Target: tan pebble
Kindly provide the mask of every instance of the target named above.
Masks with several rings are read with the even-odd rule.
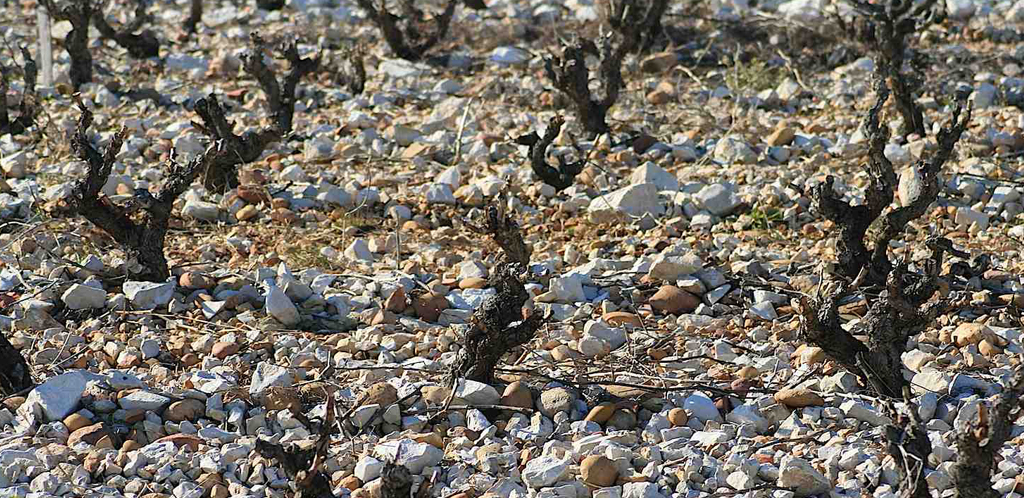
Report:
[[[209,494],[210,498],[229,498],[231,495],[227,487],[222,484],[215,484],[210,490]]]
[[[213,286],[213,280],[200,272],[194,271],[188,271],[179,276],[179,284],[183,287],[190,290],[201,289],[206,289]]]
[[[616,409],[615,404],[608,402],[603,402],[592,408],[585,418],[585,420],[595,422],[599,424],[605,424],[612,416]]]
[[[354,491],[362,486],[363,483],[354,475],[349,475],[341,480],[340,486],[349,490]]]
[[[235,213],[236,219],[240,221],[246,221],[254,218],[259,215],[259,210],[255,206],[251,205],[247,205]]]
[[[642,323],[640,317],[633,313],[621,311],[615,311],[602,314],[602,320],[614,326],[621,326],[626,325],[636,327],[640,327]]]
[[[72,413],[63,420],[64,425],[68,428],[69,432],[73,432],[81,428],[92,424],[93,422],[79,413]]]
[[[425,400],[433,404],[443,404],[447,399],[451,391],[443,386],[429,385],[421,387],[420,392],[424,399]]]
[[[407,295],[404,287],[398,287],[387,299],[384,305],[384,309],[393,313],[400,313],[404,312],[407,306]]]
[[[647,353],[654,361],[660,361],[670,355],[668,349],[658,348],[648,348]]]
[[[552,357],[555,361],[559,362],[568,360],[573,358],[576,356],[575,352],[570,349],[566,344],[562,344],[557,347],[551,350]]]
[[[89,445],[98,446],[100,441],[105,437],[111,434],[103,423],[98,423],[80,428],[70,434],[67,444],[70,448],[80,443],[84,443]],[[107,447],[114,448],[113,443]]]
[[[791,408],[799,408],[811,406],[824,406],[824,400],[820,395],[809,389],[803,388],[792,388],[790,389],[783,389],[774,394],[774,399],[779,403]]]
[[[650,298],[649,303],[654,310],[661,313],[670,314],[676,314],[695,310],[700,304],[700,298],[673,285],[664,285]]]
[[[379,405],[383,408],[395,403],[398,399],[398,393],[396,388],[387,382],[382,381],[374,384],[367,390],[362,399],[362,405],[366,405],[375,404]]]
[[[737,372],[737,376],[741,378],[741,379],[750,380],[758,378],[759,374],[758,370],[754,367],[747,365],[742,368]]]
[[[627,408],[618,408],[613,414],[606,424],[607,427],[618,430],[632,430],[636,428],[638,420],[634,410]]]
[[[979,352],[986,356],[992,356],[1003,353],[1003,349],[1000,347],[995,345],[987,339],[985,339],[978,344],[978,348]]]
[[[612,460],[603,455],[590,455],[583,459],[580,465],[580,474],[584,483],[590,486],[601,488],[613,486],[618,478],[619,473],[618,468]]]
[[[778,146],[789,145],[795,139],[796,131],[792,128],[787,126],[783,126],[778,128],[765,138],[765,143],[771,146]]]
[[[519,381],[508,384],[504,391],[501,400],[502,405],[524,408],[532,408],[534,405],[532,392],[527,385]]]
[[[486,287],[488,282],[487,278],[479,277],[469,277],[458,282],[459,288],[462,289],[481,289]]]
[[[972,344],[977,344],[986,339],[991,339],[993,343],[997,341],[995,332],[986,324],[974,322],[967,322],[959,325],[952,333],[952,339],[957,346],[962,347]]]
[[[212,354],[219,359],[223,359],[227,357],[235,354],[239,351],[240,347],[237,343],[231,342],[216,342],[212,349]]]
[[[676,407],[670,410],[667,417],[669,421],[673,426],[678,427],[686,426],[688,422],[688,416],[684,409]]]
[[[445,446],[443,436],[436,432],[430,432],[428,433],[424,433],[413,436],[412,439],[417,442],[429,444],[440,449],[444,449]]]
[[[200,363],[200,358],[194,353],[188,353],[181,357],[181,361],[183,365],[187,367],[191,367],[196,365]]]
[[[193,453],[199,450],[201,444],[203,443],[201,439],[195,436],[182,433],[178,433],[160,438],[155,442],[171,441],[177,448],[188,447]]]
[[[428,322],[436,322],[442,311],[448,308],[448,302],[443,295],[435,293],[426,293],[413,300],[413,306],[418,316]]]

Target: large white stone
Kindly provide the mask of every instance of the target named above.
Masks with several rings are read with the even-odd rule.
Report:
[[[659,190],[677,191],[679,188],[679,182],[675,175],[665,170],[653,162],[648,161],[636,168],[631,175],[630,184],[654,183]]]
[[[648,274],[650,278],[660,280],[672,282],[685,275],[693,274],[699,271],[703,268],[703,262],[700,257],[693,253],[687,253],[679,255],[660,255],[655,259],[650,268]]]
[[[718,140],[713,153],[716,160],[729,164],[734,163],[748,164],[756,162],[757,158],[757,153],[747,143],[742,137],[734,135],[728,135]]]
[[[265,361],[258,364],[253,374],[249,391],[251,395],[256,395],[268,387],[274,386],[289,387],[294,383],[294,375],[286,368]]]
[[[778,8],[778,12],[783,15],[786,19],[810,23],[818,22],[823,19],[823,9],[825,4],[824,0],[792,0],[782,4]]]
[[[440,204],[455,205],[457,201],[451,186],[446,183],[433,183],[428,185],[424,194],[426,201],[430,204]]]
[[[957,208],[954,221],[961,228],[967,228],[976,223],[981,230],[985,230],[989,224],[989,215],[985,213],[977,211],[967,206],[961,206]]]
[[[631,185],[591,200],[588,209],[590,220],[597,223],[613,222],[624,216],[631,217],[641,217],[647,214],[657,218],[665,214],[665,209],[658,196],[658,187],[652,183],[644,183]]]
[[[377,459],[368,455],[364,455],[357,463],[354,472],[354,474],[361,482],[366,483],[380,476],[385,464]]]
[[[603,340],[609,344],[613,350],[617,349],[625,344],[628,338],[626,330],[619,327],[614,327],[602,320],[590,320],[584,327],[584,335],[588,335]]]
[[[532,57],[530,53],[520,48],[508,46],[503,46],[494,49],[491,53],[489,58],[493,62],[504,65],[518,64],[528,62]]]
[[[173,297],[176,286],[175,282],[165,282],[161,283],[144,281],[127,281],[122,285],[122,289],[125,295],[135,309],[152,309],[166,305],[170,302]]]
[[[195,200],[188,200],[183,207],[181,213],[182,216],[208,222],[214,222],[218,220],[221,211],[218,205],[214,203]]]
[[[19,408],[19,412],[32,413],[38,408],[47,421],[61,420],[73,412],[78,406],[88,380],[83,373],[78,371],[71,371],[49,379],[32,390],[27,397],[25,402]]]
[[[694,393],[685,399],[683,408],[689,410],[693,416],[702,421],[716,420],[720,421],[721,417],[713,400],[701,393]]]
[[[409,439],[402,439],[397,441],[391,441],[379,444],[375,447],[375,453],[381,458],[392,461],[396,464],[406,467],[412,474],[419,475],[428,467],[433,467],[438,465],[444,457],[444,451],[430,444],[416,442]]]
[[[722,184],[712,184],[704,187],[695,195],[695,200],[705,209],[717,216],[724,216],[730,214],[742,203],[733,190]]]
[[[583,285],[582,276],[577,274],[559,278],[552,278],[550,282],[550,288],[559,302],[570,303],[574,303],[586,300]]]
[[[749,404],[743,404],[738,406],[726,416],[726,420],[738,424],[742,424],[747,423],[753,425],[759,434],[764,433],[771,426],[771,422],[762,416],[757,406]]]
[[[61,299],[69,309],[76,310],[100,308],[104,307],[106,300],[106,293],[103,289],[81,284],[74,284],[64,292]]]
[[[369,247],[368,243],[363,239],[354,239],[344,251],[343,253],[345,257],[351,260],[358,261],[371,262],[375,260],[372,252]]]
[[[662,498],[665,496],[660,492],[657,484],[648,482],[628,482],[623,485],[623,498]]]
[[[881,415],[870,406],[862,402],[855,400],[848,400],[840,405],[840,410],[848,417],[877,426],[889,424],[891,421],[888,417]]]
[[[487,384],[476,381],[465,379],[458,379],[455,391],[455,397],[460,399],[471,405],[487,405],[496,404],[500,399],[500,395],[495,388]]]
[[[831,482],[820,472],[813,467],[810,463],[803,459],[789,455],[782,457],[779,470],[777,486],[794,489],[795,496],[800,497],[812,496],[825,493],[832,489]]]
[[[569,461],[559,459],[552,456],[542,456],[533,459],[528,462],[522,473],[523,482],[528,486],[536,489],[550,486],[561,480],[567,474],[569,467]]]
[[[965,20],[973,16],[976,11],[977,7],[974,0],[946,0],[946,11],[948,16],[952,19],[961,20]]]
[[[273,282],[268,281],[268,291],[265,302],[265,311],[286,326],[293,326],[299,323],[301,317],[297,309],[291,299],[278,287]]]

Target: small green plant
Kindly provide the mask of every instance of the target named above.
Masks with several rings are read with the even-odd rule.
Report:
[[[735,59],[733,67],[725,75],[726,83],[730,90],[737,93],[741,91],[753,93],[776,88],[785,79],[785,72],[779,67],[770,65],[763,61],[752,61],[746,64]]]
[[[784,223],[783,214],[778,208],[765,208],[755,207],[750,211],[749,215],[753,220],[753,227],[760,230],[768,230],[774,225]]]

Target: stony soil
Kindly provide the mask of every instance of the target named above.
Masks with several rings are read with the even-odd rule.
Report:
[[[324,69],[299,83],[293,134],[241,169],[242,186],[220,195],[195,184],[177,201],[165,247],[174,278],[161,284],[125,279],[132,265],[111,238],[80,217],[56,215],[53,208],[87,170],[70,148],[77,117],[62,43],[70,24],[54,24],[55,85],[42,88],[39,126],[0,141],[0,329],[29,362],[37,387],[4,398],[0,411],[0,496],[279,497],[307,488],[296,476],[313,458],[279,454],[328,442],[316,464],[336,496],[387,497],[405,468],[417,497],[506,497],[897,496],[897,471],[881,439],[893,406],[800,337],[799,297],[815,294],[836,257],[835,228],[815,211],[809,191],[831,174],[847,199],[864,199],[866,144],[861,122],[873,98],[868,47],[847,39],[821,12],[822,1],[672,3],[663,20],[668,32],[649,53],[624,59],[625,89],[607,117],[612,133],[589,138],[574,121],[569,102],[544,76],[544,58],[563,38],[599,32],[601,1],[489,0],[488,10],[456,9],[451,32],[423,63],[398,60],[353,0],[291,0],[282,11],[257,10],[247,2],[208,1],[197,35],[181,33],[188,0],[151,6],[161,57],[139,60],[93,32],[94,81],[79,91],[96,116],[93,141],[102,148],[122,125],[130,131],[103,193],[115,204],[162,182],[172,151],[181,163],[208,147],[192,106],[207,94],[217,93],[238,133],[267,124],[264,96],[241,63],[252,30],[271,42],[297,39],[303,57],[322,50]],[[956,433],[966,430],[1022,361],[1024,124],[1021,114],[1024,6],[1011,2],[948,0],[949,19],[922,32],[912,43],[928,137],[899,135],[898,113],[887,112],[894,136],[884,152],[900,170],[934,148],[933,129],[947,122],[955,90],[973,86],[974,118],[944,172],[940,198],[890,250],[894,255],[921,259],[926,236],[944,235],[973,260],[952,259],[950,268],[991,257],[985,272],[949,279],[942,292],[966,298],[907,344],[905,373],[934,449],[924,469],[934,497],[951,494]],[[466,226],[483,219],[487,205],[500,205],[516,220],[533,255],[523,274],[542,327],[530,344],[506,353],[493,386],[448,376],[475,310],[496,293],[489,280],[503,254],[494,242]],[[545,128],[555,114],[567,120],[548,155],[589,161],[575,185],[561,191],[539,181],[516,138]],[[0,64],[21,66],[21,44],[36,54],[35,0],[14,1],[0,11],[0,32],[13,50],[0,49]],[[1016,425],[999,455],[992,484],[1004,497],[1024,495],[1024,425]],[[357,96],[342,84],[353,42],[365,51],[366,88]],[[860,295],[841,306],[843,325],[855,331],[869,305]],[[115,26],[128,22],[132,9],[115,0],[103,11]],[[20,71],[9,72],[9,103],[20,98]],[[133,99],[145,87],[160,98]]]

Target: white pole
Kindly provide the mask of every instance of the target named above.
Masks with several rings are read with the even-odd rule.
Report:
[[[52,87],[54,82],[53,77],[53,66],[52,41],[50,27],[50,18],[46,9],[42,4],[37,8],[39,39],[39,54],[42,76],[42,86],[47,87]]]

